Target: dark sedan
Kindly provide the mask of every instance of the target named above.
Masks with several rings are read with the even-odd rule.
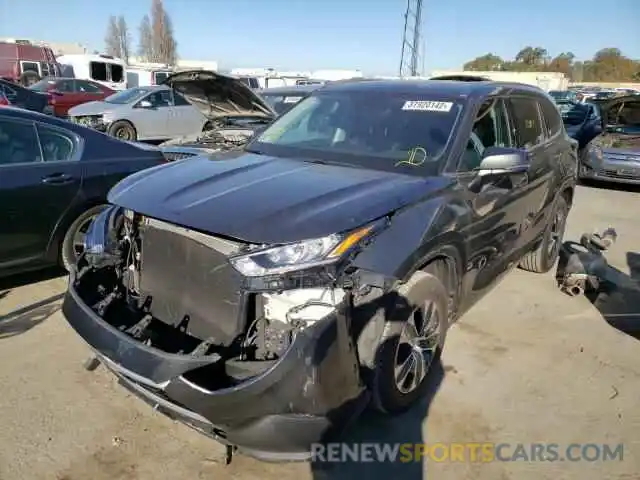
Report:
[[[112,206],[100,214],[87,234],[86,251],[71,274],[63,311],[69,323],[127,388],[163,412],[232,447],[236,446],[263,459],[308,459],[314,445],[332,438],[369,404],[384,414],[398,414],[421,400],[430,370],[443,347],[449,326],[517,265],[530,272],[549,272],[557,260],[567,216],[571,208],[577,172],[576,144],[566,133],[552,100],[539,88],[516,84],[427,80],[422,82],[376,81],[326,85],[311,94],[257,135],[244,149],[172,163],[128,177],[108,194]]]
[[[32,111],[43,113],[52,113],[53,111],[50,105],[50,98],[47,94],[34,91],[6,80],[0,79],[0,93],[3,93],[10,105]]]
[[[74,264],[83,247],[83,236],[90,222],[104,207],[108,190],[127,175],[164,162],[162,154],[156,150],[147,150],[122,142],[90,129],[48,116],[10,107],[0,108],[0,243],[0,276],[57,263],[67,268]]]

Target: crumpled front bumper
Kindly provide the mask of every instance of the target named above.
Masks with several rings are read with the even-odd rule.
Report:
[[[240,450],[264,460],[304,460],[309,458],[312,444],[335,438],[366,406],[368,397],[360,379],[355,348],[350,340],[346,316],[335,314],[318,322],[299,333],[286,353],[268,370],[233,387],[209,391],[184,378],[184,373],[194,366],[201,365],[202,360],[189,355],[170,354],[143,344],[104,321],[83,302],[74,286],[75,276],[72,272],[62,310],[69,324],[90,345],[104,365],[112,371],[129,390],[163,413],[225,444],[237,446]]]

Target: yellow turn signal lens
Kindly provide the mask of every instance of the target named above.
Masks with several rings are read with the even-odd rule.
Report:
[[[361,240],[372,230],[373,226],[368,226],[352,232],[348,235],[330,252],[328,256],[329,258],[340,257],[347,251]]]

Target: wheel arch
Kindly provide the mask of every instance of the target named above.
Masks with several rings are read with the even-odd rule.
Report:
[[[105,198],[95,197],[90,197],[76,203],[68,208],[60,218],[57,223],[50,238],[47,248],[46,256],[47,260],[53,263],[57,263],[61,244],[68,229],[77,218],[84,212],[99,205],[108,203]]]

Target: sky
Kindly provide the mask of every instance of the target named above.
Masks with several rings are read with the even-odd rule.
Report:
[[[395,75],[399,69],[406,0],[164,0],[165,7],[172,19],[179,57],[191,60],[217,60],[220,69],[270,67],[283,70],[360,69],[366,74]],[[640,59],[640,0],[538,0],[531,2],[512,0],[424,0],[423,9],[424,73],[445,69],[460,69],[463,63],[489,51],[509,60],[524,46],[543,46],[551,55],[570,50],[580,59],[589,59],[599,48],[618,47],[627,56]],[[109,15],[125,15],[135,43],[140,19],[150,8],[151,0],[80,0],[32,1],[0,0],[0,35],[4,37],[30,38],[54,42],[79,42],[94,50],[103,50],[107,23]]]

